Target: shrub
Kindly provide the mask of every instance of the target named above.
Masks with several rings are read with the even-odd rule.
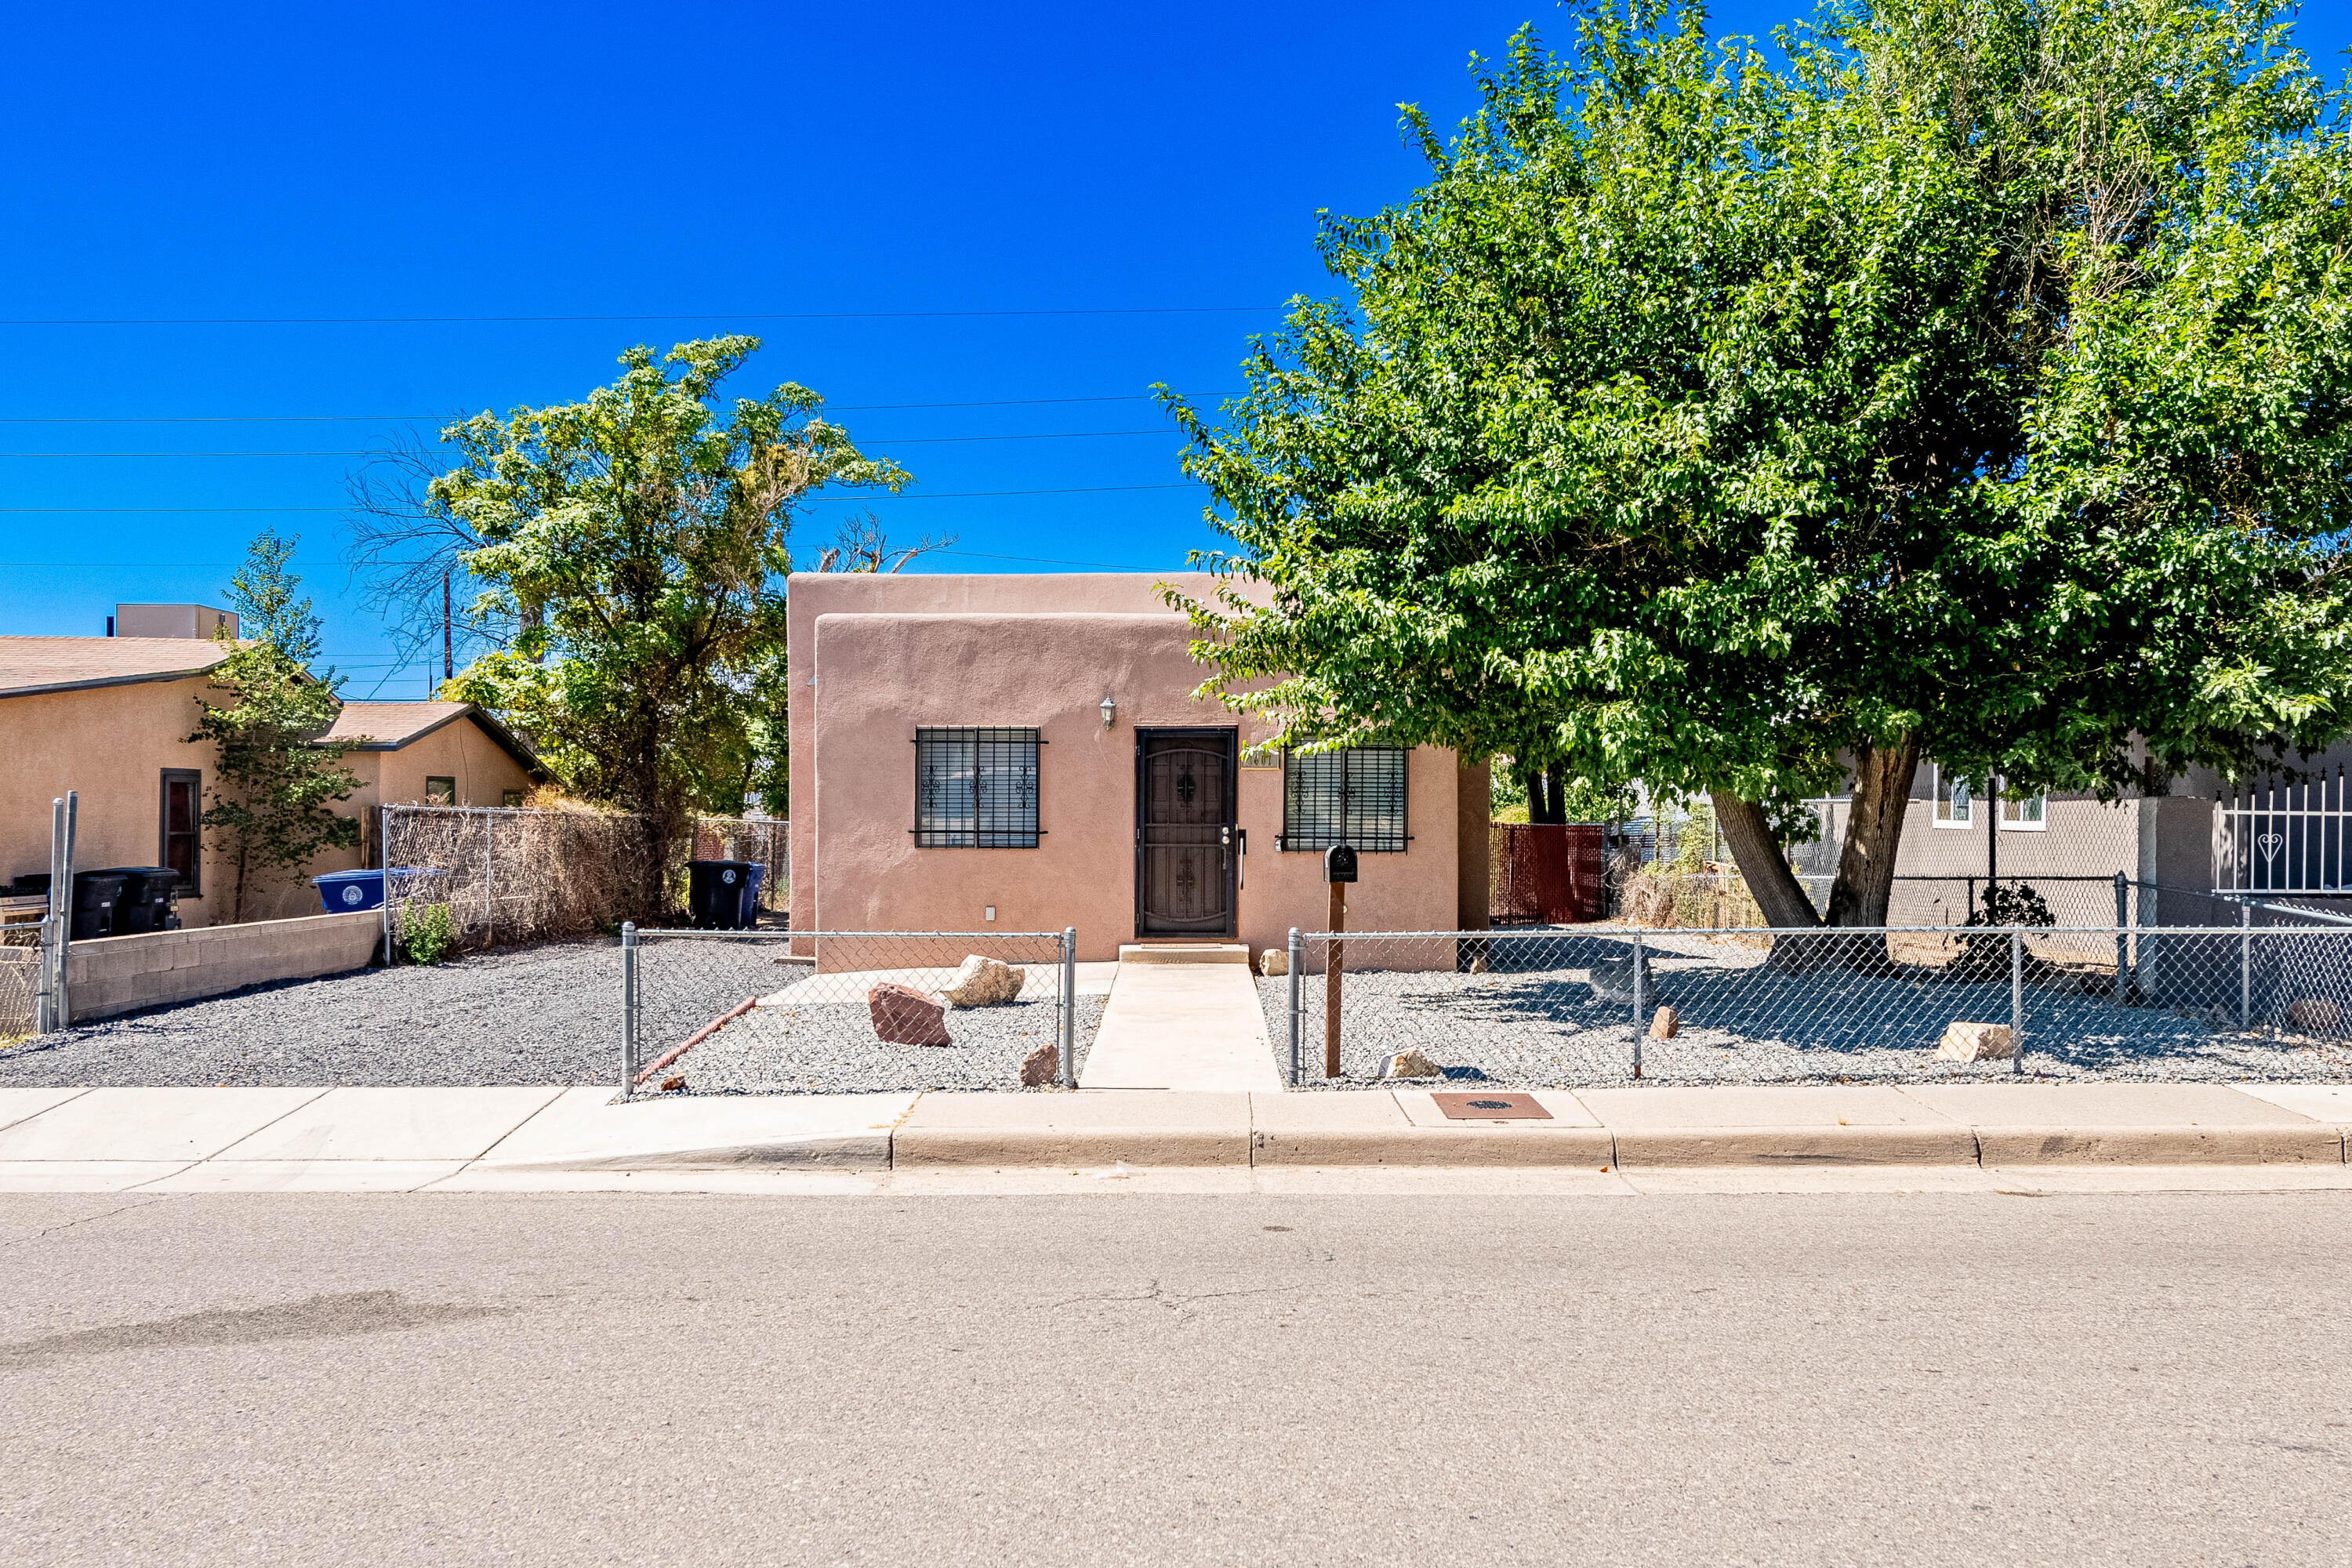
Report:
[[[445,902],[420,905],[402,914],[401,937],[404,951],[412,963],[432,966],[446,955],[455,943],[455,933],[449,908]]]

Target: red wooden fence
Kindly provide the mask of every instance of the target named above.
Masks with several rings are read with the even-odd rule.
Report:
[[[1490,827],[1489,917],[1496,922],[1570,923],[1602,920],[1608,911],[1602,826],[1596,824],[1538,825],[1495,823]]]

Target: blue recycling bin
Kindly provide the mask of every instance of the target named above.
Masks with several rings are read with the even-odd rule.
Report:
[[[384,879],[387,874],[403,879],[446,875],[439,868],[401,868],[383,869],[362,869],[324,873],[310,879],[311,885],[318,889],[324,912],[334,913],[380,909],[384,901]]]
[[[764,874],[764,865],[757,861],[715,860],[689,860],[689,909],[693,926],[707,929],[751,929],[758,924],[758,896]]]

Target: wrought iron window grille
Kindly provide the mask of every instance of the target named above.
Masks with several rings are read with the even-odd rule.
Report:
[[[916,824],[911,830],[919,847],[1036,847],[1041,835],[1038,812],[1038,748],[1044,743],[1035,727],[918,727],[916,733]]]
[[[1284,754],[1284,826],[1276,849],[1318,853],[1343,843],[1363,853],[1402,853],[1408,846],[1406,799],[1407,750],[1396,747],[1357,747],[1340,751]]]

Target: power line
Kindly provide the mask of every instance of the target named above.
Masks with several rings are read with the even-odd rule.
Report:
[[[1171,490],[1200,488],[1196,480],[1172,483],[1023,489],[977,492],[847,494],[804,497],[807,501],[845,501],[865,505],[893,500],[922,500]],[[162,514],[323,513],[343,514],[352,510],[347,507],[137,507],[98,508],[79,507],[0,507],[0,514],[78,515]],[[18,564],[74,564],[68,563]]]
[[[1220,314],[1263,314],[1284,308],[1278,304],[1244,307],[1155,307],[1033,310],[728,313],[646,312],[625,314],[442,316],[360,316],[290,318],[69,318],[0,319],[0,327],[249,326],[314,326],[318,325],[607,323],[643,321],[776,321],[1066,318]]]
[[[65,458],[252,458],[385,456],[388,448],[360,449],[292,449],[215,451],[0,451],[0,459]],[[1158,436],[1175,434],[1167,426],[1139,430],[1013,434],[932,437],[866,438],[859,444],[878,448],[888,446]]]
[[[468,416],[446,412],[436,414],[258,416],[0,416],[0,425],[28,424],[174,424],[335,422],[341,423],[396,423],[437,422]],[[929,410],[1156,401],[1146,394],[1096,396],[982,400],[883,405],[824,405],[824,413]]]

